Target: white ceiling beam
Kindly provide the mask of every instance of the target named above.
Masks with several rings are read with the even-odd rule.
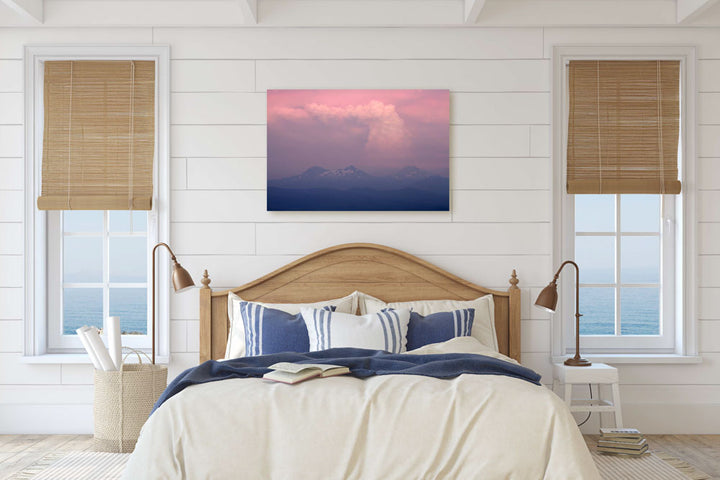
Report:
[[[255,0],[250,3],[246,0],[49,0],[44,2],[43,26],[56,27],[215,27],[256,26],[247,18],[255,5],[256,18],[262,26],[285,27],[381,27],[452,26],[465,24],[465,1],[425,0]],[[474,26],[495,27],[576,27],[664,26],[677,25],[677,6],[674,0],[486,0]],[[0,0],[0,27],[25,27],[39,25],[38,20],[18,13],[9,7],[30,0]],[[720,0],[717,4],[692,21],[690,25],[720,26]],[[250,10],[244,15],[241,5]],[[35,6],[42,4],[36,0]]]
[[[257,24],[257,4],[258,0],[238,0],[240,5],[245,22],[249,24]]]
[[[153,27],[168,26],[172,27],[199,26],[209,27],[216,26],[240,26],[248,24],[239,6],[239,0],[76,0],[54,0],[45,2],[44,26],[57,27],[81,27],[85,26],[98,27],[110,26],[127,27]],[[8,23],[0,23],[0,27],[17,25]]]
[[[42,25],[44,18],[44,0],[0,0],[4,4],[23,17],[30,19]]]
[[[688,22],[699,17],[705,11],[718,2],[718,0],[676,0],[677,22],[679,24]]]
[[[475,24],[477,21],[484,6],[485,6],[486,0],[464,0],[464,17],[465,24]]]

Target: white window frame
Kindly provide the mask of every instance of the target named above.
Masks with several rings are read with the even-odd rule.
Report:
[[[557,46],[553,48],[553,89],[552,93],[553,113],[553,145],[554,233],[553,263],[557,265],[563,260],[574,258],[575,231],[574,226],[574,196],[565,193],[567,129],[567,65],[570,60],[679,60],[681,64],[681,155],[680,176],[683,186],[681,194],[672,199],[665,198],[663,202],[663,235],[675,245],[661,246],[661,252],[675,251],[674,258],[664,258],[664,264],[669,267],[662,272],[663,285],[672,286],[667,293],[674,293],[672,302],[666,302],[661,313],[664,321],[663,329],[672,333],[660,339],[656,336],[581,336],[581,351],[592,358],[626,357],[632,361],[634,356],[661,357],[682,356],[697,357],[696,279],[695,216],[695,64],[695,48],[683,46],[614,46]],[[564,274],[560,280],[560,293],[561,297],[556,314],[552,317],[552,355],[556,361],[574,350],[574,275]]]
[[[583,351],[601,353],[609,351],[630,352],[637,350],[659,353],[670,353],[674,351],[676,313],[675,309],[676,283],[682,280],[675,275],[676,239],[675,207],[676,199],[674,195],[661,196],[661,207],[658,213],[658,223],[663,232],[643,232],[621,231],[621,196],[616,194],[607,194],[614,196],[615,224],[615,232],[577,232],[574,227],[575,209],[574,195],[565,194],[563,200],[563,211],[567,213],[564,223],[566,229],[563,233],[563,254],[570,258],[575,258],[574,244],[577,236],[613,237],[614,243],[616,281],[621,282],[613,284],[585,284],[581,282],[581,287],[589,287],[612,288],[616,290],[615,305],[615,325],[621,325],[620,290],[626,286],[633,288],[643,288],[643,284],[627,284],[622,281],[620,265],[622,238],[631,236],[660,237],[660,253],[662,257],[660,277],[660,335],[635,335],[617,336],[595,335],[582,336]],[[563,326],[567,352],[575,350],[574,317],[572,321],[566,321]],[[563,286],[563,305],[567,311],[574,308],[574,286],[566,282]]]
[[[83,352],[78,346],[55,350],[48,349],[48,296],[50,288],[60,288],[50,284],[51,280],[48,271],[48,236],[51,231],[48,227],[49,212],[37,210],[36,200],[41,190],[43,120],[43,92],[44,60],[153,60],[156,66],[156,116],[153,209],[149,212],[148,231],[148,241],[167,241],[169,237],[169,92],[169,47],[165,45],[105,45],[87,46],[61,45],[34,45],[25,47],[25,280],[25,330],[24,353],[25,357],[59,357]],[[157,353],[159,358],[165,360],[169,355],[169,269],[159,268],[157,274]],[[170,258],[163,252],[159,258],[159,265],[166,265]],[[148,285],[152,284],[152,278],[148,275]],[[148,250],[148,265],[152,264]]]
[[[122,335],[122,345],[138,349],[149,349],[151,342],[150,334],[151,282],[151,261],[146,262],[145,282],[124,283],[111,282],[109,276],[109,248],[110,240],[115,234],[126,238],[134,236],[146,237],[146,255],[158,241],[154,221],[156,217],[155,208],[151,211],[147,212],[146,231],[130,233],[109,231],[110,219],[109,211],[100,211],[103,216],[103,229],[99,232],[92,232],[92,236],[101,238],[103,255],[102,261],[103,280],[92,284],[66,284],[63,280],[63,263],[62,258],[65,238],[69,236],[86,236],[88,233],[67,233],[63,231],[63,212],[55,210],[46,212],[47,226],[47,284],[53,288],[48,288],[47,299],[48,310],[47,321],[47,352],[52,353],[80,350],[82,346],[76,335],[63,335],[63,295],[65,287],[80,287],[101,288],[103,292],[103,330],[109,313],[110,288],[144,288],[146,292],[147,315],[146,320],[148,335]]]

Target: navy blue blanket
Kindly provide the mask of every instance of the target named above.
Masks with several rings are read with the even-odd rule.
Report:
[[[349,367],[351,376],[362,378],[378,375],[420,375],[444,379],[457,377],[462,374],[495,375],[502,375],[520,379],[539,385],[540,375],[530,369],[511,363],[483,355],[458,353],[450,354],[418,355],[394,354],[383,351],[353,348],[334,348],[328,350],[306,353],[283,353],[251,357],[244,357],[221,362],[211,360],[183,372],[174,379],[160,397],[153,408],[153,412],[167,400],[189,386],[199,384],[235,378],[261,377],[270,370],[269,366],[279,362],[332,364]]]

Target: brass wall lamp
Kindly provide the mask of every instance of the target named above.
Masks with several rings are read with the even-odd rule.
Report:
[[[156,250],[161,246],[165,247],[170,254],[173,265],[172,278],[173,288],[176,293],[186,290],[195,286],[194,282],[187,270],[180,265],[173,252],[167,244],[161,242],[154,246],[152,253],[152,271],[153,275],[152,288],[152,363],[155,364],[156,324]]]
[[[566,359],[564,365],[581,367],[593,365],[590,361],[581,357],[579,345],[580,339],[580,334],[579,330],[581,314],[579,312],[579,266],[574,262],[569,260],[563,262],[555,274],[553,280],[541,291],[536,300],[535,305],[540,308],[551,313],[555,313],[558,300],[557,283],[560,273],[566,265],[571,264],[575,267],[576,272],[575,295],[575,341],[576,351],[574,357]]]

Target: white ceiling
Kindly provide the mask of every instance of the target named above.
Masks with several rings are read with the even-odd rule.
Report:
[[[271,26],[319,26],[328,27],[351,26],[623,26],[720,26],[720,0],[0,0],[0,26]]]

